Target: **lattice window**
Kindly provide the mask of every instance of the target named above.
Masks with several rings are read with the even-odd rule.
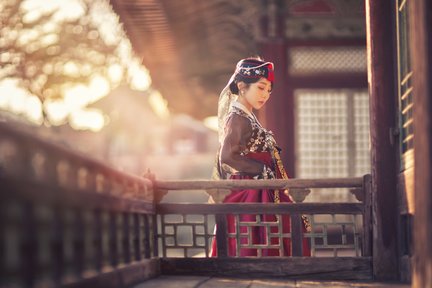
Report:
[[[360,176],[369,173],[371,168],[370,163],[370,129],[369,106],[369,98],[367,92],[363,91],[364,92],[354,92],[354,110],[355,108],[354,122],[355,132],[354,130],[355,138],[355,159],[354,164],[355,176]]]
[[[321,178],[354,177],[362,176],[370,171],[369,132],[369,114],[368,95],[366,91],[339,90],[296,90],[295,94],[296,104],[296,135],[297,175],[301,178]],[[340,201],[354,200],[345,192],[345,188],[331,194],[325,193],[312,193],[312,195],[321,195],[309,197],[308,201]]]
[[[401,170],[408,168],[413,166],[413,143],[414,139],[413,122],[413,111],[414,107],[412,91],[412,85],[411,81],[412,77],[412,71],[410,61],[409,36],[408,22],[409,18],[407,0],[397,0],[397,7],[396,17],[397,23],[397,43],[398,65],[398,82],[399,116],[400,134]]]
[[[288,57],[290,65],[288,70],[292,74],[322,73],[331,72],[338,72],[342,73],[347,72],[366,72],[367,68],[366,61],[366,52],[364,47],[353,47],[294,47],[288,50]]]

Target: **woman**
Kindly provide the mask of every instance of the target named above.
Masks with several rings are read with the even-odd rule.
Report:
[[[274,75],[274,65],[270,62],[265,62],[258,58],[247,58],[238,62],[236,69],[229,82],[220,95],[218,112],[220,147],[216,169],[217,179],[266,179],[287,178],[279,156],[279,149],[271,132],[262,127],[253,112],[262,108],[269,99],[273,87]],[[283,191],[266,190],[234,190],[222,201],[226,203],[268,203],[293,202]],[[255,248],[239,248],[240,255],[237,255],[236,239],[231,237],[228,241],[228,256],[234,256],[286,256],[291,255],[290,238],[283,238],[284,254],[279,255],[279,248],[262,249],[260,254]],[[248,243],[247,237],[241,237],[241,244],[267,244],[265,227],[255,227],[250,230],[252,243]],[[234,216],[230,215],[227,218],[228,233],[235,233],[236,229]],[[290,233],[290,220],[288,215],[282,215],[283,233]],[[276,222],[278,216],[272,215],[259,215],[261,222]],[[245,222],[255,222],[257,215],[240,215],[240,221]],[[310,256],[309,246],[305,238],[303,244],[303,256]],[[269,242],[273,245],[278,245],[280,240],[276,237],[271,237]],[[216,241],[213,241],[211,255],[216,257]],[[278,227],[272,226],[270,233],[278,233]],[[304,217],[304,232],[310,227]],[[247,233],[247,227],[241,227],[240,233]]]

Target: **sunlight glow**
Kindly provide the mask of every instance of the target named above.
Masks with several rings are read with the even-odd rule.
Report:
[[[218,117],[216,116],[211,116],[204,119],[203,122],[206,127],[215,131],[218,131]]]
[[[169,111],[167,107],[167,102],[162,96],[159,91],[153,91],[150,95],[148,99],[149,103],[156,115],[162,119],[167,119],[170,115]]]
[[[84,130],[88,129],[92,131],[96,132],[103,128],[106,122],[102,111],[95,109],[85,108],[89,101],[90,97],[86,96],[91,90],[82,84],[75,87],[75,88],[68,90],[67,96],[65,95],[64,101],[59,100],[55,101],[47,101],[45,104],[45,108],[50,122],[54,125],[61,125],[68,121],[72,128],[79,130]]]
[[[119,16],[113,12],[108,0],[94,0],[89,11],[91,20],[99,29],[88,35],[88,39],[95,39],[99,37],[106,43],[116,45],[115,55],[117,60],[112,61],[112,64],[106,64],[106,56],[93,50],[85,51],[92,60],[92,64],[65,59],[54,64],[49,62],[42,64],[43,72],[48,75],[55,74],[76,77],[90,77],[89,83],[62,83],[60,93],[52,89],[45,89],[40,96],[45,99],[43,105],[38,97],[19,87],[19,79],[0,79],[0,108],[23,116],[28,120],[34,123],[43,124],[43,110],[47,118],[52,125],[62,125],[68,122],[75,129],[88,129],[95,131],[101,130],[108,121],[100,110],[87,108],[87,106],[103,98],[125,78],[131,89],[143,91],[150,89],[151,79],[148,70],[142,66],[141,61],[134,55],[130,41],[126,36],[119,21]],[[6,41],[15,43],[25,49],[27,53],[32,53],[42,48],[48,56],[56,55],[62,52],[59,46],[54,44],[59,43],[59,33],[61,23],[66,20],[79,20],[80,25],[70,25],[71,32],[79,34],[83,32],[85,18],[86,9],[83,0],[23,0],[20,7],[24,15],[22,19],[26,26],[25,28],[9,27],[0,28],[5,38],[0,40],[0,45]],[[149,98],[150,105],[157,115],[163,119],[170,117],[166,101],[159,92],[155,92]],[[40,90],[47,79],[36,75],[36,68],[28,64],[25,68],[26,74],[31,77],[35,76],[30,84],[35,91]],[[45,14],[54,12],[52,20],[33,30],[32,24],[38,22]],[[9,51],[0,54],[2,62],[17,62],[21,60]],[[104,71],[93,71],[93,63],[105,66]]]
[[[0,109],[8,110],[16,114],[22,115],[28,120],[34,123],[41,124],[42,120],[42,108],[40,100],[35,96],[31,95],[28,91],[17,86],[18,80],[16,79],[6,79],[0,82]]]
[[[42,43],[44,47],[46,47],[56,43],[59,41],[59,36],[57,34],[51,33],[53,34],[49,34],[40,39],[39,38],[41,45]]]
[[[28,11],[25,18],[24,18],[27,23],[37,20],[42,14],[50,12],[57,10],[54,16],[56,20],[71,19],[76,19],[83,15],[85,11],[83,6],[80,1],[74,0],[64,0],[60,1],[56,0],[45,0],[41,1],[29,0],[25,0],[22,7],[23,7],[25,11]]]
[[[118,55],[123,62],[126,63],[130,62],[132,58],[131,52],[132,50],[131,44],[128,40],[123,38],[123,40],[122,38],[118,44],[117,49],[117,51]]]
[[[122,66],[118,64],[112,64],[114,65],[110,65],[108,69],[108,75],[110,79],[113,83],[119,83],[123,76],[124,70]]]
[[[64,92],[64,102],[66,106],[67,104],[68,110],[72,111],[86,106],[90,101],[91,95],[89,90],[87,86],[80,84],[68,89]]]
[[[128,72],[130,78],[131,88],[142,91],[146,90],[150,87],[151,83],[151,79],[148,70],[139,64],[138,60],[134,60],[136,61],[133,61],[129,68]]]
[[[70,111],[65,102],[61,101],[47,101],[43,104],[45,105],[45,110],[47,113],[48,120],[49,120],[51,124],[56,125],[60,125],[65,123],[68,115]]]
[[[33,96],[28,97],[26,101],[25,108],[25,113],[30,121],[34,123],[41,124],[43,116],[42,115],[42,106],[41,102],[38,97],[31,95]]]
[[[79,130],[90,130],[96,132],[102,129],[105,125],[105,121],[103,113],[98,109],[82,109],[84,110],[75,111],[71,113],[69,118],[69,122],[72,128]]]
[[[124,35],[122,28],[118,23],[118,17],[115,13],[111,13],[111,8],[103,1],[94,1],[90,13],[92,16],[92,21],[99,27],[99,31],[101,36],[107,44],[112,45],[118,44],[119,41]]]
[[[96,75],[92,79],[89,87],[90,93],[90,99],[89,104],[93,103],[99,100],[105,96],[110,92],[110,85],[108,81],[104,77]]]
[[[65,75],[76,76],[77,76],[81,73],[80,72],[78,65],[72,61],[69,61],[65,63],[63,67],[63,71]]]
[[[35,40],[40,35],[37,31],[33,30],[29,30],[28,32],[21,34],[17,40],[17,45],[21,46],[25,46],[26,45],[30,42]]]
[[[25,106],[26,98],[28,97],[27,93],[24,92],[26,91],[18,90],[15,93],[9,96],[9,106],[11,110],[12,111],[18,114],[20,114],[22,111],[23,113],[23,107]]]
[[[69,86],[65,88],[64,95],[64,100],[65,104],[69,107],[70,111],[74,110],[78,108],[82,108],[97,101],[102,98],[108,94],[110,90],[110,86],[108,82],[104,77],[98,76],[94,76],[91,81],[90,85],[88,86],[81,84],[76,85],[71,87]]]

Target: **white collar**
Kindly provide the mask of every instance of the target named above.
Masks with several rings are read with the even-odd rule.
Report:
[[[235,107],[241,110],[247,114],[251,117],[255,119],[256,119],[255,115],[250,111],[241,103],[237,101],[233,101],[231,105],[234,107]]]
[[[243,111],[244,112],[254,120],[262,127],[261,123],[257,120],[259,119],[241,103],[237,101],[233,101],[231,105],[231,107],[235,107]]]

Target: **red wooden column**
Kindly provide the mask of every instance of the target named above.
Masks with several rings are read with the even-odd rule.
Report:
[[[414,174],[415,204],[414,227],[414,252],[413,275],[412,281],[413,287],[432,287],[432,33],[431,29],[432,21],[432,4],[430,0],[410,0],[410,21],[411,49],[412,53],[411,58],[413,70],[414,123],[414,147],[415,159]]]
[[[289,177],[295,177],[295,169],[294,124],[294,103],[293,90],[288,87],[286,68],[287,67],[286,60],[287,54],[285,42],[281,40],[278,41],[274,40],[266,43],[262,50],[267,60],[274,62],[276,67],[275,74],[275,83],[271,98],[266,104],[265,115],[265,124],[267,128],[274,132],[278,144],[282,149],[281,157]]]
[[[372,193],[373,242],[372,246],[373,260],[373,269],[375,278],[379,280],[398,280],[398,274],[398,206],[396,185],[398,172],[396,160],[397,152],[397,140],[394,144],[390,143],[390,129],[396,126],[396,105],[397,98],[395,88],[395,67],[393,55],[395,47],[393,18],[395,5],[393,0],[366,0],[367,42],[368,72],[368,79],[370,99],[370,118]]]
[[[285,20],[284,15],[284,1],[279,0],[267,1],[265,8],[266,13],[262,20],[262,37],[259,42],[260,51],[265,60],[275,62],[275,79],[274,88],[270,99],[267,103],[264,110],[259,114],[264,126],[268,129],[274,132],[277,143],[282,149],[281,157],[288,175],[290,178],[295,177],[295,151],[294,100],[293,89],[290,89],[288,78],[287,47],[284,35]]]

